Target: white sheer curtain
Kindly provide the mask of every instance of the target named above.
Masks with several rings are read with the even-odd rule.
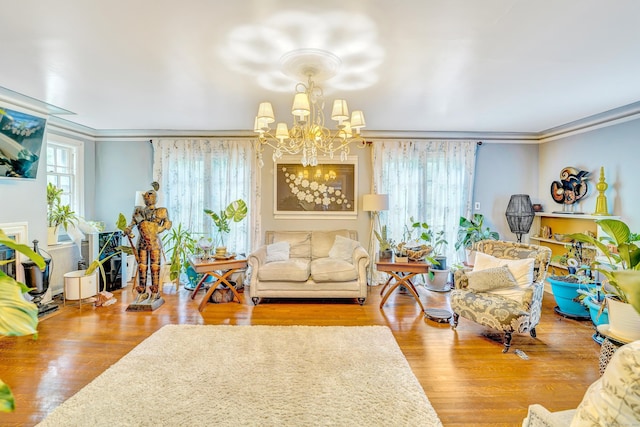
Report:
[[[420,141],[373,141],[373,189],[380,194],[389,194],[389,210],[381,213],[381,224],[387,225],[389,236],[397,242],[403,241],[404,226],[409,225],[411,216],[417,221],[426,222],[436,231],[444,230],[448,243],[446,255],[450,264],[460,260],[455,251],[455,242],[460,216],[469,216],[471,212],[477,143],[473,141]]]
[[[155,180],[159,182],[164,202],[174,226],[181,224],[192,232],[212,237],[213,231],[213,221],[203,211],[209,209],[218,212],[222,210],[232,201],[242,199],[247,203],[249,215],[245,220],[232,224],[227,246],[235,252],[248,254],[258,238],[256,231],[260,229],[260,175],[252,140],[196,139],[161,139],[153,141],[154,153],[153,175]]]

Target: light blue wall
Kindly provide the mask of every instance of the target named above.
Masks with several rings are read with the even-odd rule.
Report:
[[[123,213],[129,222],[134,206],[136,191],[151,189],[152,175],[153,149],[151,144],[147,141],[96,142],[96,166],[95,170],[96,182],[95,190],[96,196],[96,212],[95,219],[104,221],[108,230],[113,230],[119,214]]]
[[[638,159],[640,159],[640,119],[568,137],[540,145],[539,156],[539,196],[546,211],[560,210],[561,206],[552,201],[549,189],[552,181],[559,180],[559,172],[568,165],[591,172],[590,193],[578,206],[579,211],[590,213],[594,212],[597,193],[594,186],[598,182],[600,166],[605,167],[605,180],[610,185],[605,194],[608,202],[609,213],[620,216],[630,227],[632,231],[640,232],[640,200],[638,186],[640,171]]]
[[[516,236],[511,232],[506,221],[505,213],[511,194],[529,194],[533,203],[538,203],[538,144],[531,144],[485,143],[478,148],[474,189],[474,203],[480,203],[480,209],[473,212],[485,215],[485,225],[498,232],[503,240],[516,240]]]

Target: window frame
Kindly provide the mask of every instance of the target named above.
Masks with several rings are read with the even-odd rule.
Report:
[[[83,141],[59,135],[49,134],[47,137],[47,144],[46,151],[47,155],[46,162],[47,183],[50,176],[59,176],[58,174],[49,172],[49,166],[48,149],[51,145],[71,150],[73,155],[72,168],[74,172],[69,175],[73,175],[72,184],[73,195],[72,193],[70,206],[77,216],[83,217],[85,212],[84,199],[84,143]]]

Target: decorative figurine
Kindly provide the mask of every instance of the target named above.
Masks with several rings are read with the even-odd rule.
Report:
[[[601,167],[600,171],[600,175],[599,182],[595,185],[598,192],[598,195],[596,199],[596,204],[595,211],[592,215],[599,215],[606,216],[610,215],[608,211],[606,195],[604,194],[609,185],[605,181],[604,171],[604,167]]]
[[[553,181],[551,185],[551,195],[554,201],[560,204],[563,204],[565,208],[576,203],[584,197],[588,191],[588,184],[587,182],[589,171],[582,171],[572,167],[565,167],[560,174],[560,181]]]
[[[133,237],[131,233],[134,226],[138,229],[139,234],[137,246],[137,257],[139,274],[138,283],[135,288],[138,294],[135,300],[126,310],[131,311],[151,311],[165,303],[160,294],[161,247],[159,234],[171,228],[172,224],[168,217],[167,209],[162,207],[156,207],[158,183],[153,181],[152,185],[153,189],[148,191],[143,194],[145,206],[136,206],[133,213],[131,222],[123,232],[131,239]],[[147,291],[148,268],[151,273],[151,285]]]

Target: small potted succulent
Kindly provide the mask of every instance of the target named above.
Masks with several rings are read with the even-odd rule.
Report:
[[[379,244],[379,252],[378,252],[380,260],[387,259],[391,259],[393,255],[393,250],[394,244],[393,240],[388,238],[387,228],[386,224],[381,226],[381,231],[374,230],[374,234]]]

